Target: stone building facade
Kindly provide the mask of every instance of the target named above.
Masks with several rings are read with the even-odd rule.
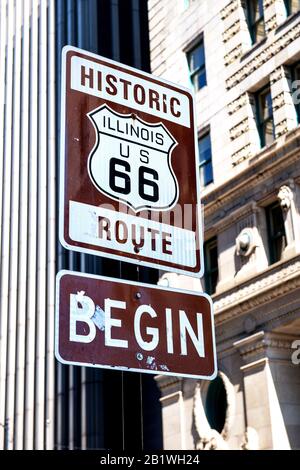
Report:
[[[271,0],[188,0],[149,0],[149,12],[152,73],[195,89],[201,181],[201,200],[204,212],[206,273],[203,279],[197,280],[175,274],[161,273],[160,283],[193,290],[208,290],[212,295],[214,305],[219,375],[213,383],[192,380],[158,376],[163,412],[164,449],[216,448],[245,449],[300,449],[300,369],[297,348],[300,344],[300,143],[299,113],[300,7],[299,1]]]

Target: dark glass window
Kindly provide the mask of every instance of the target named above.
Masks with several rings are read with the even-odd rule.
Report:
[[[286,246],[286,236],[283,216],[282,209],[279,202],[275,202],[266,208],[267,223],[268,233],[269,253],[269,257],[270,265],[280,260],[282,256],[283,251]]]
[[[211,382],[209,386],[206,398],[205,407],[206,416],[211,428],[217,430],[220,434],[224,427],[226,418],[227,406],[228,406],[227,399],[227,395],[225,387],[222,378],[218,376],[218,377]]]
[[[210,134],[208,131],[206,134],[200,137],[198,141],[199,155],[200,176],[201,186],[205,186],[212,182],[213,180],[212,156]]]
[[[253,44],[259,41],[265,37],[264,11],[263,6],[263,0],[247,0],[246,4],[247,10],[247,20],[250,33]]]
[[[190,74],[190,78],[196,92],[207,84],[206,78],[205,57],[204,47],[204,43],[203,38],[195,47],[188,52],[187,56]]]
[[[287,16],[289,16],[295,13],[300,10],[300,0],[284,0],[286,11]]]
[[[274,128],[273,114],[272,103],[271,91],[269,86],[268,86],[257,92],[255,96],[256,106],[256,111],[257,125],[259,133],[261,145],[263,147],[272,143],[275,137]]]
[[[213,294],[216,290],[218,279],[218,257],[217,238],[215,237],[205,242],[204,246],[205,266],[205,273],[204,277],[205,281],[205,291],[209,294]]]

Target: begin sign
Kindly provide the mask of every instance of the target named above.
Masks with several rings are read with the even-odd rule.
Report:
[[[203,275],[200,204],[198,184],[199,174],[193,95],[189,90],[138,70],[76,48],[66,46],[63,50],[61,108],[61,179],[60,212],[60,242],[68,249],[104,256],[147,266],[198,276]]]
[[[214,333],[212,303],[207,295],[120,280],[65,271],[61,271],[57,276],[56,327],[56,357],[62,363],[151,373],[199,378],[213,379],[216,373],[216,357]]]

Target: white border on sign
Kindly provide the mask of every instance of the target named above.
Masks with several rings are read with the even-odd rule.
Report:
[[[204,275],[203,237],[203,231],[202,227],[203,223],[201,212],[200,185],[200,179],[198,170],[199,164],[197,137],[195,106],[194,94],[187,88],[159,77],[153,75],[107,58],[72,46],[67,45],[62,48],[61,85],[61,101],[60,156],[60,180],[59,203],[59,240],[62,246],[69,250],[86,254],[90,254],[102,257],[109,258],[119,261],[123,261],[142,266],[158,269],[167,272],[172,272],[193,277],[200,278]],[[192,98],[192,109],[194,124],[195,159],[196,177],[196,192],[197,196],[196,215],[196,229],[198,229],[198,238],[200,262],[200,270],[196,272],[170,266],[163,264],[140,260],[128,257],[94,249],[88,249],[71,245],[64,240],[64,217],[65,175],[65,136],[66,92],[66,58],[68,50],[84,54],[89,57],[102,60],[107,63],[120,67],[133,72],[138,73],[147,78],[151,78],[170,86],[176,87],[188,93]]]
[[[196,379],[212,380],[216,378],[218,371],[217,367],[216,346],[213,307],[213,303],[210,297],[205,293],[199,293],[192,291],[182,290],[184,289],[167,288],[156,285],[154,285],[115,278],[109,278],[104,276],[75,272],[76,271],[60,270],[56,276],[56,301],[55,312],[55,356],[58,361],[64,364],[108,369],[132,372],[146,373],[158,375],[164,375],[180,377],[186,377]],[[60,295],[60,279],[66,275],[71,275],[79,277],[84,277],[111,282],[134,285],[138,287],[143,287],[161,290],[169,292],[182,293],[199,297],[205,297],[210,303],[211,322],[212,328],[211,332],[212,336],[214,367],[214,373],[210,376],[183,374],[168,372],[161,370],[154,370],[134,368],[130,368],[119,366],[98,365],[87,363],[72,361],[67,361],[62,358],[59,353],[59,317]]]

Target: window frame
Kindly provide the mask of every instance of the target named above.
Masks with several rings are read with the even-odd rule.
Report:
[[[272,127],[273,131],[272,133],[274,142],[275,138],[275,130],[274,119],[273,106],[271,90],[270,84],[269,83],[254,93],[256,113],[256,122],[260,140],[261,148],[263,148],[267,145],[266,142],[266,135],[265,131],[267,123],[272,120]],[[271,115],[267,118],[262,118],[262,114],[261,99],[262,95],[265,94],[266,90],[268,90],[271,97],[271,102],[272,106],[271,107],[272,111]]]
[[[298,0],[298,10],[297,10],[293,12],[292,9],[292,0],[282,0],[284,1],[285,11],[286,9],[286,14],[287,18],[291,16],[299,11],[300,11],[300,0]]]
[[[218,285],[219,272],[218,253],[218,249],[217,236],[211,238],[204,243],[204,253],[205,269],[204,278],[205,290],[209,295],[213,295],[216,291],[217,283]],[[209,267],[211,263],[208,254],[213,248],[217,248],[217,266],[213,268]],[[212,276],[217,271],[217,276],[216,281],[214,286]]]
[[[205,176],[205,169],[209,164],[211,168],[211,171],[212,179],[205,183],[205,178],[203,178],[203,184],[201,181],[202,187],[206,187],[214,181],[213,171],[212,158],[211,134],[210,129],[206,129],[205,131],[201,132],[198,136],[198,145],[199,161],[199,165],[200,181],[201,179],[201,171],[203,168],[203,172]],[[209,137],[210,145],[210,159],[205,160],[201,161],[200,154],[200,141],[207,137],[208,136]]]
[[[205,50],[204,37],[202,34],[201,36],[193,46],[189,48],[186,52],[187,61],[188,63],[189,73],[189,77],[195,91],[196,92],[197,92],[204,88],[207,84],[206,63]],[[202,46],[203,51],[204,61],[203,65],[200,66],[195,68],[196,69],[191,70],[191,56],[194,51]],[[197,88],[195,82],[195,77],[197,77],[204,72],[205,79],[205,83],[200,88],[197,84]]]
[[[282,254],[287,244],[287,240],[284,219],[282,209],[280,205],[279,201],[274,201],[274,202],[265,207],[266,220],[267,226],[268,243],[269,255],[269,265],[272,265],[282,260]],[[282,226],[283,230],[277,234],[273,234],[272,225],[273,224],[272,219],[272,210],[279,207],[282,215]],[[281,238],[284,238],[284,247],[279,257],[277,252],[275,247],[276,241]]]
[[[286,15],[287,17],[291,16],[291,0],[283,0],[284,2],[285,9],[286,11]]]
[[[264,7],[263,0],[257,0],[262,3],[262,13],[260,17],[256,20],[253,18],[253,6],[252,4],[253,0],[246,0],[246,4],[247,22],[252,44],[253,45],[259,42],[262,38],[258,40],[257,37],[257,28],[260,23],[262,23],[264,28],[264,38],[266,35],[265,20],[264,11]]]

